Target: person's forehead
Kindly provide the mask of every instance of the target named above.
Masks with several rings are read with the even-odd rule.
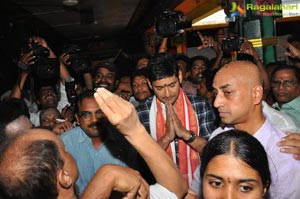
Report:
[[[278,76],[291,76],[295,77],[295,74],[293,70],[291,69],[284,69],[276,71],[274,75],[275,77]]]
[[[230,70],[230,68],[227,69],[218,71],[215,76],[213,82],[214,87],[217,87],[222,86],[227,84],[230,85],[240,84],[240,76],[238,71],[234,70]]]
[[[241,177],[244,177],[245,175],[254,179],[260,179],[259,173],[244,161],[236,156],[237,155],[229,154],[222,154],[216,156],[212,158],[207,167],[206,172],[207,173],[218,171],[224,174],[225,173],[227,178],[229,176],[230,176],[234,178],[236,177],[237,179]],[[234,172],[232,173],[228,173],[227,177],[227,171],[231,169],[236,168]],[[226,165],[226,167],[222,167],[222,166]]]
[[[187,64],[189,63],[182,59],[177,59],[176,62],[179,63],[183,64]]]
[[[146,80],[148,79],[144,76],[142,75],[138,76],[135,76],[133,80],[133,82],[137,81]]]
[[[103,67],[100,66],[97,71],[99,73],[105,74],[110,73],[115,74],[115,72],[108,69],[109,68]]]
[[[99,107],[94,97],[87,97],[89,98],[85,98],[80,102],[78,107],[79,111],[87,110],[92,109],[99,109]]]
[[[174,75],[173,76],[167,77],[157,80],[153,81],[152,84],[156,86],[163,86],[167,84],[171,83],[175,81],[177,81],[178,78]]]
[[[48,108],[50,109],[45,110],[43,115],[59,115],[60,114],[59,111],[53,108]]]
[[[50,92],[49,91],[55,92],[54,88],[50,86],[46,86],[48,87],[43,87],[41,88],[39,93],[42,94],[46,92]]]
[[[149,59],[147,58],[142,58],[138,60],[138,64],[139,63],[149,62]]]

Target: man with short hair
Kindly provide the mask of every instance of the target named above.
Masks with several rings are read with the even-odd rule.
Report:
[[[286,134],[273,125],[263,113],[262,109],[263,83],[259,68],[253,63],[246,61],[236,61],[223,66],[216,74],[213,85],[216,95],[214,106],[218,109],[221,120],[226,127],[220,127],[214,131],[212,137],[216,135],[232,128],[245,131],[252,135],[259,140],[264,147],[269,157],[272,180],[269,192],[270,198],[274,199],[293,198],[300,198],[300,191],[298,185],[300,174],[300,162],[292,157],[291,155],[280,152],[277,143],[281,141],[281,139],[285,138]],[[192,184],[192,189],[200,194],[200,182],[198,170],[195,174],[195,179]]]
[[[182,75],[174,59],[170,56],[166,54],[158,54],[151,59],[148,65],[149,72],[148,76],[149,80],[148,84],[153,91],[155,95],[136,107],[140,120],[154,139],[159,143],[162,148],[166,150],[173,159],[184,176],[187,183],[191,182],[193,173],[200,161],[199,153],[199,149],[205,145],[211,133],[215,128],[214,123],[215,117],[212,109],[208,103],[199,96],[185,95],[183,91],[180,87],[180,83],[182,79]]]
[[[203,78],[203,72],[207,70],[209,66],[209,59],[203,56],[195,56],[190,59],[190,64],[187,69],[189,73],[190,81],[185,81],[182,85],[182,87],[185,92],[186,93],[196,95],[201,95],[199,92],[201,85],[200,85]]]
[[[97,88],[103,87],[112,92],[114,92],[119,82],[119,76],[118,71],[114,63],[110,62],[111,61],[106,61],[106,62],[98,64],[94,69],[92,73],[92,77],[93,87],[94,89]]]
[[[283,65],[275,68],[272,74],[271,83],[272,90],[276,101],[273,106],[273,107],[282,112],[287,114],[292,118],[299,129],[300,129],[300,73],[298,68],[294,66]]]
[[[137,105],[140,103],[142,103],[152,96],[152,92],[148,85],[147,78],[148,73],[147,69],[146,69],[142,68],[144,69],[139,69],[134,71],[131,77],[131,85],[135,101],[132,103]]]
[[[149,64],[150,56],[150,55],[146,53],[142,54],[140,54],[137,58],[136,68],[137,70],[145,68],[147,68],[148,62]]]
[[[188,68],[189,70],[190,64],[190,59],[187,55],[183,54],[176,54],[175,57],[176,62],[180,71],[182,72],[183,80],[184,81],[188,79],[190,74],[189,73]]]
[[[72,154],[77,164],[79,172],[79,176],[77,183],[81,194],[99,167],[106,164],[114,164],[118,165],[136,167],[136,152],[123,137],[118,134],[116,130],[107,120],[94,98],[94,91],[88,89],[78,96],[75,113],[76,121],[80,125],[61,135],[61,138],[68,152]]]

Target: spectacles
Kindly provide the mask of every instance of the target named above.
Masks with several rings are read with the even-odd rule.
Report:
[[[78,114],[79,117],[84,120],[90,120],[92,119],[92,115],[94,114],[97,119],[101,118],[104,114],[103,113],[101,110],[97,110],[96,112],[92,113],[92,112],[87,111],[83,111]]]
[[[271,87],[276,88],[280,87],[281,83],[283,86],[284,87],[286,87],[284,88],[295,86],[297,83],[293,80],[280,80],[282,81],[276,80],[278,81],[272,81],[271,83]]]

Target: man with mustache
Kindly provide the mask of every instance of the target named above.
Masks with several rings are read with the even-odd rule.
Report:
[[[275,68],[272,74],[271,85],[273,94],[275,98],[275,102],[273,107],[282,112],[285,113],[291,117],[300,130],[300,74],[299,70],[296,66],[288,65],[283,65]]]
[[[148,85],[147,78],[147,69],[143,68],[142,69],[138,69],[134,71],[131,77],[131,85],[135,101],[131,102],[135,105],[137,105],[144,102],[145,101],[150,97],[152,96],[152,94],[151,90]]]
[[[209,65],[209,59],[203,56],[195,56],[190,59],[190,64],[187,69],[189,73],[190,79],[190,81],[185,81],[183,85],[182,86],[185,93],[189,93],[195,95],[201,95],[200,92],[201,82],[203,78],[203,72],[208,69]]]
[[[109,62],[107,61],[96,66],[93,71],[92,74],[93,89],[102,87],[110,91],[110,92],[114,92],[119,82],[118,72],[116,66],[113,64],[115,63]]]
[[[79,126],[72,129],[64,133],[61,137],[62,141],[63,141],[68,152],[72,154],[77,164],[79,173],[79,177],[76,183],[79,189],[79,193],[81,194],[98,169],[105,164],[112,164],[135,167],[135,163],[136,153],[127,141],[123,137],[119,135],[113,127],[108,121],[103,113],[100,109],[94,97],[94,91],[88,90],[78,96],[75,116]]]

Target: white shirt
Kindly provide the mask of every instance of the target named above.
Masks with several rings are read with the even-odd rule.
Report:
[[[178,199],[176,195],[177,194],[175,194],[167,189],[161,185],[157,183],[153,185],[150,185],[150,199]]]
[[[286,114],[271,107],[264,101],[262,101],[263,112],[266,117],[270,120],[270,122],[282,131],[284,132],[289,131],[295,133],[299,133],[300,131],[294,121]]]

